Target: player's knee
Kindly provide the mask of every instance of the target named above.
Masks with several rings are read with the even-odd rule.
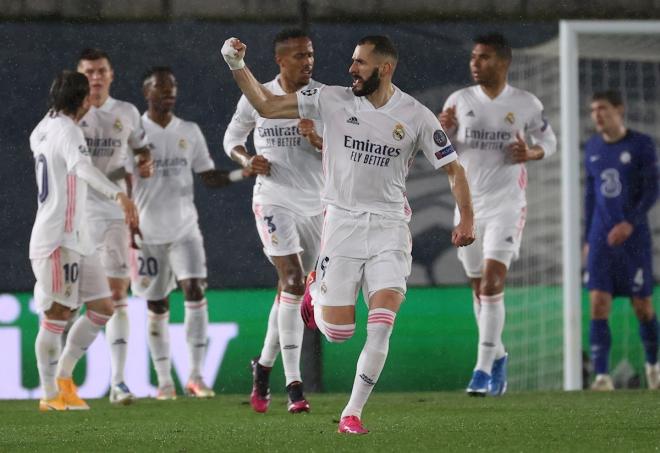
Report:
[[[642,299],[634,298],[632,301],[632,306],[636,316],[639,321],[646,322],[652,320],[655,315],[654,309],[650,298],[646,298]]]
[[[499,278],[491,278],[487,279],[482,277],[478,293],[481,295],[487,296],[499,294],[503,292],[504,288],[504,280]]]
[[[169,302],[166,298],[165,300],[151,301],[147,301],[148,310],[155,314],[162,314],[166,313],[169,309]]]
[[[203,299],[205,294],[203,280],[195,278],[181,281],[180,284],[184,293],[185,299],[188,301],[199,301]]]
[[[290,268],[286,270],[284,276],[283,281],[280,281],[280,285],[283,291],[287,292],[291,294],[303,294],[305,289],[305,277],[301,268]]]
[[[88,306],[88,309],[97,313],[104,316],[111,317],[114,313],[114,303],[109,299],[107,299],[96,303],[92,306]]]
[[[111,285],[110,290],[111,288],[111,298],[113,302],[118,302],[127,297],[127,288],[122,284],[118,284],[114,285]]]

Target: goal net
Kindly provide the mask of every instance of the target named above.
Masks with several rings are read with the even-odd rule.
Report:
[[[564,380],[564,292],[565,276],[562,272],[566,263],[562,254],[562,245],[566,239],[562,229],[562,178],[566,177],[561,160],[569,158],[572,165],[582,167],[583,144],[593,132],[589,106],[590,97],[594,92],[609,89],[621,90],[625,103],[627,127],[653,136],[656,144],[660,143],[660,33],[636,32],[633,23],[630,28],[618,33],[608,33],[608,22],[600,22],[602,33],[580,32],[577,37],[579,111],[577,128],[580,146],[568,153],[563,149],[549,159],[528,164],[528,217],[519,260],[512,266],[507,283],[507,317],[504,341],[511,355],[509,383],[512,389],[560,389]],[[562,133],[561,123],[559,37],[538,46],[516,50],[509,76],[509,84],[533,92],[544,104],[546,114],[559,139]],[[610,320],[614,332],[621,337],[613,337],[611,369],[628,382],[631,373],[643,376],[643,357],[634,315],[626,301],[616,301]],[[656,280],[660,275],[660,210],[657,206],[650,215],[653,230]],[[577,339],[582,338],[582,350],[588,353],[587,332],[578,332]],[[571,196],[582,206],[582,182]],[[583,301],[582,319],[588,319],[588,305]],[[581,236],[581,228],[574,228],[572,241]]]

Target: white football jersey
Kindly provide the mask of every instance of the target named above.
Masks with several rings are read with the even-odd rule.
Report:
[[[544,116],[542,103],[532,93],[512,87],[507,84],[502,92],[494,100],[488,97],[478,84],[455,92],[445,102],[444,108],[455,107],[458,126],[451,136],[459,156],[459,160],[466,170],[472,197],[474,210],[477,217],[487,217],[499,212],[504,200],[508,207],[521,208],[526,206],[525,190],[527,183],[527,172],[524,164],[514,164],[509,160],[508,146],[516,141],[516,134],[520,133],[533,144],[540,145],[544,150],[546,157],[556,152],[556,138],[552,129]]]
[[[89,153],[81,130],[70,117],[63,114],[57,114],[52,117],[49,112],[39,123],[30,135],[30,144],[35,160],[36,179],[38,190],[38,207],[29,245],[29,259],[46,258],[59,247],[65,247],[83,255],[90,255],[95,249],[88,235],[85,219],[85,209],[87,194],[87,183],[76,175],[75,166],[82,160],[90,161]]]
[[[298,119],[269,119],[261,117],[243,95],[238,102],[237,109],[227,129],[224,140],[224,151],[229,155],[235,146],[244,145],[251,130],[254,130],[253,139],[256,153],[268,159],[271,164],[271,172],[269,176],[257,175],[253,191],[253,204],[282,206],[304,216],[319,215],[323,210],[320,198],[320,194],[323,183],[323,177],[321,163],[321,154],[298,130]],[[277,78],[263,85],[273,93],[279,95],[285,94]],[[315,121],[315,129],[319,135],[323,135],[323,122]],[[313,80],[304,88],[319,88],[321,84]]]
[[[147,179],[134,174],[133,198],[138,208],[140,217],[140,229],[143,235],[143,242],[151,244],[160,244],[171,243],[188,234],[192,229],[197,228],[198,215],[194,202],[194,189],[193,172],[198,173],[212,170],[216,167],[210,156],[206,141],[197,123],[182,120],[175,115],[164,129],[153,121],[145,113],[142,117],[143,124],[150,141],[149,145],[154,163],[154,174]]]
[[[127,165],[128,159],[133,157],[132,149],[138,149],[147,145],[148,141],[141,123],[140,114],[133,104],[109,97],[101,107],[97,108],[92,106],[85,116],[78,123],[82,129],[90,152],[93,164],[106,175]],[[119,205],[95,190],[91,187],[88,193],[89,202],[87,206],[87,211],[89,219],[123,219],[124,215]],[[125,191],[125,181],[114,181]]]
[[[410,219],[411,212],[405,194],[405,183],[409,169],[417,152],[421,150],[436,169],[456,160],[456,155],[447,136],[443,131],[436,116],[427,108],[412,97],[397,88],[387,104],[377,109],[364,97],[356,97],[349,88],[334,86],[326,86],[318,88],[305,89],[297,92],[299,113],[303,118],[319,118],[324,124],[324,135],[323,166],[325,178],[322,201],[347,210],[374,213],[397,219]]]

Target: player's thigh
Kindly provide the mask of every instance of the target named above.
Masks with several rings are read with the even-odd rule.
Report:
[[[316,269],[317,293],[318,297],[316,301],[319,305],[331,307],[354,306],[357,298],[358,292],[362,285],[362,281],[364,268],[364,260],[339,256],[328,256],[320,255]]]
[[[457,248],[457,254],[458,258],[462,265],[467,276],[473,279],[480,278],[482,274],[484,257],[483,253],[484,235],[484,225],[477,220],[475,223],[475,241],[468,246]],[[458,220],[455,217],[455,222]]]
[[[283,256],[299,254],[303,250],[301,246],[296,223],[296,218],[295,213],[285,208],[273,205],[267,205],[253,204],[253,210],[258,233],[263,245],[263,251],[268,256]]]
[[[304,273],[307,274],[313,270],[320,252],[321,237],[323,222],[323,214],[315,216],[302,217],[298,227],[299,233],[300,243],[303,250],[301,254],[301,260]]]
[[[92,228],[98,229],[93,234],[100,254],[100,258],[107,277],[116,278],[129,278],[129,247],[130,241],[128,228],[123,220],[101,220],[92,222]]]
[[[111,295],[111,291],[108,282],[105,271],[98,253],[94,253],[90,255],[82,257],[81,261],[80,282],[80,291],[79,295],[82,303],[86,303],[90,301],[109,299]]]
[[[177,281],[195,278],[204,280],[207,276],[206,258],[203,237],[198,227],[185,236],[171,245],[168,252],[169,263]]]
[[[611,294],[615,294],[616,290],[622,286],[626,286],[627,277],[620,277],[628,273],[626,266],[621,261],[621,256],[603,241],[601,242],[590,244],[586,272],[584,279],[589,291],[599,291]]]
[[[143,243],[139,250],[132,250],[131,273],[131,289],[133,293],[147,300],[163,300],[176,286],[175,279],[169,261],[169,244],[147,244]]]
[[[67,248],[60,247],[46,258],[31,260],[31,264],[36,280],[34,291],[35,303],[38,311],[43,312],[48,310],[54,301],[72,310],[79,308],[81,304],[79,296],[81,263],[81,255]]]
[[[526,219],[526,208],[508,209],[503,211],[497,215],[483,221],[483,259],[491,259],[503,263],[508,270],[510,263],[518,258]]]

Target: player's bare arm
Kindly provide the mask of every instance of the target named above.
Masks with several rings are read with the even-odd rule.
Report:
[[[298,126],[301,135],[305,137],[311,144],[319,150],[322,150],[323,146],[323,141],[322,137],[317,134],[314,125],[314,121],[310,119],[300,119]]]
[[[230,172],[228,171],[214,169],[199,173],[199,175],[206,186],[214,188],[224,187],[230,184],[244,179],[248,177],[252,176],[252,172],[246,168],[235,170]]]
[[[447,173],[451,189],[460,213],[460,219],[459,223],[452,232],[452,242],[454,246],[459,247],[470,245],[475,240],[474,223],[474,216],[470,191],[466,176],[465,171],[458,161],[453,161],[441,168]]]
[[[458,126],[458,122],[456,116],[456,106],[451,106],[441,112],[438,116],[440,122],[443,129],[450,135],[454,135]]]
[[[545,155],[545,150],[539,145],[528,146],[521,132],[516,133],[515,141],[509,146],[510,158],[513,163],[522,163],[533,160],[541,160]]]
[[[232,148],[230,157],[236,162],[249,172],[246,176],[263,175],[270,175],[271,164],[263,155],[251,155],[244,146],[238,145]]]
[[[279,96],[272,93],[259,82],[245,65],[243,60],[246,53],[246,45],[236,38],[231,38],[225,41],[221,51],[222,55],[232,71],[232,74],[239,87],[250,103],[262,117],[267,118],[293,119],[299,117],[297,99],[297,95],[293,93]]]

